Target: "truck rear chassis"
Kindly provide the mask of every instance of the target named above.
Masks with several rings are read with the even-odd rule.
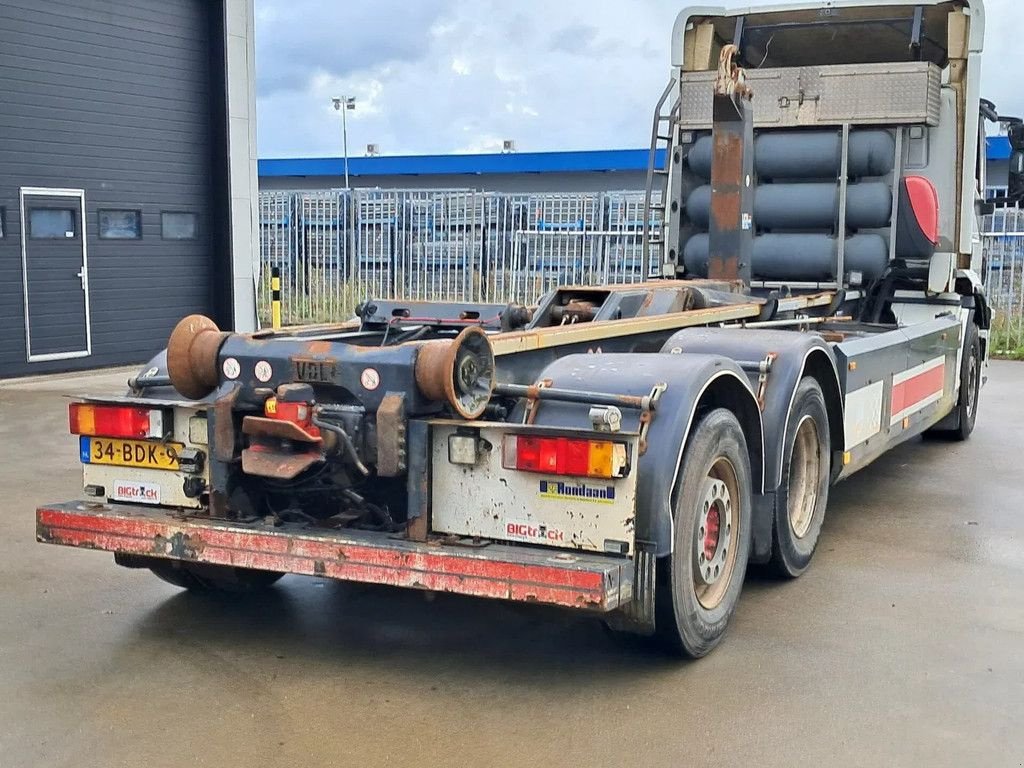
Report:
[[[434,537],[422,543],[379,532],[352,530],[315,530],[300,524],[268,525],[262,522],[245,523],[169,515],[166,510],[152,507],[79,502],[44,505],[37,512],[37,540],[47,543],[112,551],[120,554],[296,574],[544,604],[604,613],[617,609],[632,600],[633,562],[624,558],[581,552],[564,552],[492,543],[476,544],[451,537]]]
[[[846,201],[853,115],[817,134],[783,135],[793,150],[812,138],[839,138],[820,153],[836,176],[836,233],[833,281],[767,283],[751,280],[789,266],[798,249],[757,264],[754,117],[739,57],[743,19],[734,26],[702,22],[700,34],[734,33],[736,42],[721,46],[709,137],[684,131],[677,106],[667,118],[687,157],[670,144],[665,198],[657,207],[648,196],[643,225],[646,245],[658,246],[665,276],[678,277],[679,211],[694,209],[679,186],[708,180],[709,203],[706,264],[684,264],[684,274],[708,278],[598,287],[563,287],[544,295],[537,307],[366,302],[358,323],[249,335],[222,333],[210,319],[194,315],[178,323],[163,357],[132,383],[132,395],[72,404],[72,432],[81,436],[87,494],[99,500],[50,505],[37,509],[37,537],[43,542],[113,551],[120,565],[147,567],[174,584],[193,586],[177,574],[258,573],[268,583],[284,572],[547,604],[597,612],[617,629],[657,634],[675,651],[702,657],[720,641],[738,598],[748,562],[770,563],[781,576],[798,577],[810,563],[824,519],[829,487],[913,436],[935,429],[966,439],[973,428],[991,318],[973,271],[967,192],[954,231],[939,232],[939,193],[928,177],[903,174],[902,123],[936,126],[940,116],[915,112],[896,121],[890,164],[867,175],[888,176],[888,203],[878,208],[889,247],[872,273],[854,268]],[[91,465],[94,445],[97,465],[119,465],[114,445],[136,445],[140,436],[161,445],[163,466],[129,470]],[[806,192],[806,170],[788,165],[768,179],[795,177],[800,184],[773,192]],[[648,238],[648,211],[664,215],[670,239]],[[763,211],[763,247],[787,224]],[[935,11],[956,39],[960,6]],[[923,8],[903,11],[916,41]],[[938,61],[916,66],[938,90]],[[700,141],[710,147],[708,168],[698,173]],[[822,271],[801,256],[799,278]],[[938,248],[957,240],[958,253]],[[961,136],[956,160],[967,158]]]

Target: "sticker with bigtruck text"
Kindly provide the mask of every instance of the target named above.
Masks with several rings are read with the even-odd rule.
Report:
[[[109,498],[118,501],[148,504],[160,504],[161,490],[158,484],[140,482],[136,481],[114,481]]]

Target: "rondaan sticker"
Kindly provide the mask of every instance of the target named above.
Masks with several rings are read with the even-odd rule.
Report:
[[[119,480],[114,481],[109,498],[118,501],[147,504],[161,504],[161,490],[158,484]]]
[[[541,498],[555,500],[568,500],[610,504],[615,502],[615,486],[600,486],[590,485],[580,482],[541,480],[539,484],[539,494]]]

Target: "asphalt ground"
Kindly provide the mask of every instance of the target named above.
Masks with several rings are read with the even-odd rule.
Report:
[[[0,766],[143,766],[417,766],[834,766],[1018,766],[1024,763],[1024,363],[995,362],[982,396],[977,430],[967,444],[914,440],[834,489],[816,559],[802,579],[784,583],[749,578],[727,638],[711,656],[694,663],[676,661],[612,638],[595,619],[513,604],[290,577],[259,597],[225,599],[188,595],[144,572],[115,567],[110,554],[36,544],[33,513],[37,504],[80,497],[76,443],[67,433],[64,394],[115,391],[127,376],[122,372],[0,383]]]

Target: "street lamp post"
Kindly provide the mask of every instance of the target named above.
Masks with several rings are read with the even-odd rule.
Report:
[[[350,189],[349,180],[348,154],[347,141],[347,127],[346,110],[355,110],[356,101],[354,97],[343,97],[332,98],[332,102],[335,110],[341,112],[342,119],[345,186],[346,190]]]

